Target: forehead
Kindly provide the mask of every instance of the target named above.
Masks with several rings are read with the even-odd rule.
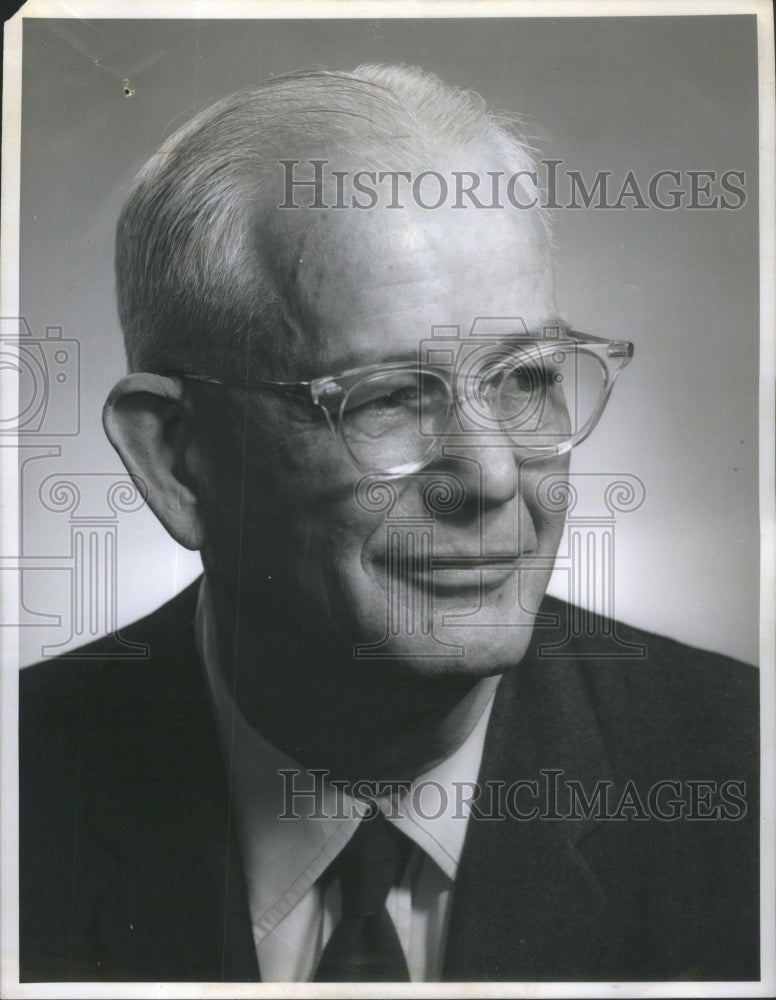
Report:
[[[322,212],[292,237],[295,256],[296,290],[301,306],[301,320],[318,372],[411,354],[435,326],[458,326],[464,337],[477,317],[511,317],[519,330],[521,323],[535,330],[554,315],[552,276],[548,245],[540,221],[528,214],[519,217],[505,211],[406,208],[393,211],[380,206],[371,211]]]

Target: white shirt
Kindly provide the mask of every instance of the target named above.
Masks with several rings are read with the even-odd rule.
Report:
[[[208,677],[228,774],[231,779],[231,795],[248,890],[254,940],[263,981],[311,981],[323,949],[339,918],[339,888],[336,880],[325,890],[315,883],[350,840],[367,806],[328,783],[322,775],[314,776],[262,737],[242,716],[218,668],[212,607],[204,579],[196,614],[197,643]],[[449,758],[415,779],[407,789],[373,797],[385,816],[414,842],[402,880],[390,890],[386,904],[402,945],[412,982],[440,980],[452,894],[470,812],[467,803],[478,774],[492,702],[492,697],[467,739]],[[317,797],[303,792],[317,790]]]

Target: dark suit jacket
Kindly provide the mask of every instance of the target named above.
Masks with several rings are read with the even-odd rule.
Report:
[[[533,651],[502,681],[490,720],[480,784],[538,779],[540,790],[556,770],[557,804],[542,805],[543,817],[523,821],[508,815],[533,805],[530,786],[513,797],[505,818],[488,819],[491,809],[483,797],[479,817],[471,819],[456,882],[443,977],[447,980],[759,979],[756,671],[751,667],[618,625],[620,639],[647,647],[646,659],[604,659],[603,622],[595,635],[572,639],[564,657],[546,658]],[[20,959],[22,980],[235,981],[259,979],[246,894],[217,734],[194,644],[196,585],[124,634],[151,647],[149,659],[116,659],[117,641],[107,637],[78,655],[22,670],[20,698]],[[682,798],[684,819],[661,819],[649,811],[648,792],[660,780],[680,781],[652,805],[665,812],[669,798]],[[599,782],[612,781],[611,803],[571,808],[567,784],[576,780],[590,797]],[[548,598],[542,609],[557,620],[560,633],[538,628],[534,640],[549,644],[565,634],[567,606]],[[632,809],[616,807],[630,780]],[[725,803],[721,788],[728,780],[746,783],[729,792]]]

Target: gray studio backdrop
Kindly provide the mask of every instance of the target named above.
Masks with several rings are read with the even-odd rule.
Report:
[[[20,310],[29,325],[29,371],[23,375],[21,477],[23,521],[18,556],[25,602],[20,614],[23,663],[53,654],[145,613],[179,590],[200,571],[198,557],[178,548],[132,494],[100,425],[101,403],[125,366],[113,296],[112,246],[115,221],[133,175],[171,131],[212,100],[272,75],[309,66],[351,69],[361,62],[406,62],[436,72],[453,84],[477,90],[491,105],[522,114],[542,158],[562,161],[560,202],[568,195],[567,171],[578,171],[588,183],[607,170],[616,196],[630,170],[643,188],[659,170],[679,171],[686,202],[674,211],[625,199],[623,208],[560,208],[554,212],[558,303],[578,330],[636,341],[636,360],[623,374],[599,429],[573,457],[581,497],[570,526],[595,547],[606,534],[615,558],[574,583],[568,545],[562,549],[552,591],[605,604],[625,621],[756,662],[758,642],[757,389],[758,381],[757,142],[756,30],[754,16],[544,19],[196,21],[144,20],[27,20],[24,29]],[[736,171],[729,208],[700,207],[721,194],[720,176]],[[688,207],[689,171],[714,172],[714,180],[697,180],[696,208]],[[608,483],[625,483],[604,497]]]

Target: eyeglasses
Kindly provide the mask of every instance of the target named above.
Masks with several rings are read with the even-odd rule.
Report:
[[[300,382],[221,378],[190,372],[166,373],[206,383],[297,394],[323,414],[333,434],[340,440],[350,460],[359,470],[390,475],[407,475],[426,467],[440,452],[444,444],[468,442],[481,435],[500,436],[515,452],[531,456],[560,456],[586,439],[598,423],[619,372],[629,364],[634,354],[633,343],[621,340],[608,340],[573,331],[554,338],[431,338],[422,342],[419,361],[376,364]]]

